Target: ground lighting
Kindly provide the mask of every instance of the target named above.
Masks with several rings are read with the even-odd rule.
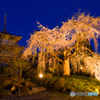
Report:
[[[43,76],[42,72],[41,74],[40,72],[39,77],[42,78]]]
[[[82,67],[79,68],[82,70]]]

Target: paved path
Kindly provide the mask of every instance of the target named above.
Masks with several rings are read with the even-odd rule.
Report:
[[[19,96],[15,97],[12,97],[0,98],[0,100],[100,100],[100,98],[98,97],[76,97],[74,98],[73,96],[73,98],[68,95],[70,94],[57,93],[59,92],[52,91],[48,90],[50,91],[44,91],[37,93],[29,95],[21,96],[17,97]]]

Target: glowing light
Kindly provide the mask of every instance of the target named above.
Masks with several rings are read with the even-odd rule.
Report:
[[[39,74],[39,77],[42,78],[43,76],[43,74]]]
[[[82,69],[82,67],[79,68]]]
[[[17,89],[15,87],[14,85],[11,89],[12,91]]]
[[[95,90],[99,95],[99,89],[95,89]]]

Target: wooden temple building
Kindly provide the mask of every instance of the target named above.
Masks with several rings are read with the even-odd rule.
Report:
[[[20,46],[19,47],[18,42],[22,37],[23,36],[18,36],[11,34],[6,31],[6,15],[5,13],[4,24],[4,30],[2,31],[0,31],[0,63],[2,63],[6,61],[7,62],[9,60],[11,60],[15,58],[18,58],[18,56],[20,53],[25,47]]]

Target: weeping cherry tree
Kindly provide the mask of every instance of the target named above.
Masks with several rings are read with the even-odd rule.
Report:
[[[79,41],[86,39],[90,42],[92,38],[93,40],[94,38],[94,44],[96,51],[98,48],[98,43],[97,38],[99,37],[100,33],[100,17],[97,17],[95,18],[89,15],[90,14],[86,15],[84,13],[78,14],[77,14],[73,16],[71,16],[73,17],[66,22],[63,22],[63,25],[59,28],[57,25],[55,28],[51,29],[47,28],[39,23],[40,22],[37,22],[38,26],[40,29],[40,31],[37,31],[32,34],[31,34],[30,38],[27,42],[27,47],[24,52],[22,56],[23,57],[27,59],[27,55],[34,55],[34,52],[36,52],[36,49],[39,48],[39,51],[44,52],[46,50],[59,61],[63,63],[64,68],[64,72],[63,75],[70,75],[70,71],[69,58],[73,56],[77,53],[79,49],[83,49],[87,50],[91,53],[94,54],[90,49],[84,46],[79,47]],[[64,60],[60,59],[58,55],[63,53],[59,51],[59,49],[63,50]],[[74,48],[74,52],[72,54],[71,52]]]

